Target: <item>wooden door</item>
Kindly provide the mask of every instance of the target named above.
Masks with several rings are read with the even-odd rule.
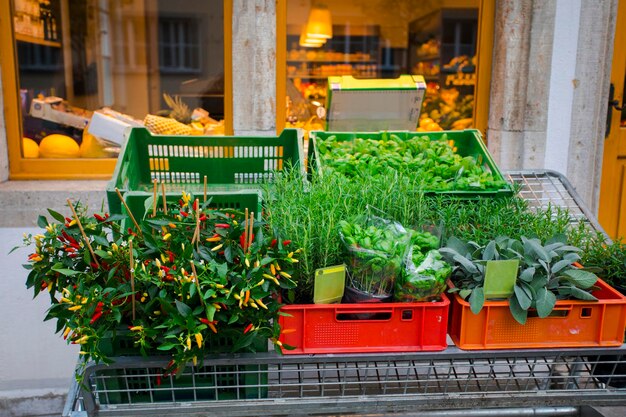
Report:
[[[626,70],[626,0],[619,0],[611,78],[613,93],[609,106],[610,122],[604,150],[599,212],[599,221],[608,234],[614,239],[620,237],[626,240],[626,109],[618,110],[624,105]]]

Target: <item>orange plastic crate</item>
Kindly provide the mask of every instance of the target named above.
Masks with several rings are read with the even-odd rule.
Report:
[[[446,336],[447,332],[448,312],[450,300],[442,293],[441,301],[418,303],[304,304],[283,306],[280,311],[291,316],[280,316],[279,321],[282,330],[280,341],[296,348],[293,350],[283,349],[283,354],[400,352],[423,351],[438,351],[447,348]]]
[[[600,289],[592,293],[600,301],[558,300],[551,316],[545,318],[533,317],[531,311],[525,325],[519,324],[510,313],[508,301],[486,301],[480,313],[476,315],[471,312],[469,303],[464,300],[456,293],[451,298],[450,335],[457,347],[468,350],[487,349],[544,348],[581,347],[598,347],[621,346],[624,340],[624,333],[626,325],[626,298],[602,280],[598,280],[596,285]]]

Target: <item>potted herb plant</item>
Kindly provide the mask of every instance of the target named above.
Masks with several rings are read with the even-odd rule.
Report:
[[[484,246],[454,238],[449,239],[446,246],[440,250],[445,259],[454,265],[450,291],[453,295],[450,335],[458,346],[468,349],[572,346],[607,346],[620,345],[623,339],[626,299],[591,272],[577,267],[576,263],[580,258],[579,249],[566,243],[564,236],[559,235],[544,242],[523,237],[519,240],[506,237],[499,237]],[[485,263],[495,259],[519,259],[519,271],[511,294],[504,300],[485,300]],[[598,326],[602,326],[602,335],[598,334]]]

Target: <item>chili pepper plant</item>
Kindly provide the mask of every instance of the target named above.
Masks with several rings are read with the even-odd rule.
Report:
[[[178,204],[171,204],[139,224],[124,216],[111,216],[103,213],[87,214],[87,208],[79,204],[70,204],[74,214],[69,218],[49,209],[49,217],[39,216],[38,223],[43,230],[40,234],[24,236],[24,244],[35,247],[25,266],[29,271],[26,284],[36,296],[47,292],[51,305],[44,320],[57,319],[57,329],[69,343],[80,345],[82,359],[109,363],[112,355],[105,348],[113,338],[130,337],[140,354],[168,354],[173,357],[166,371],[174,372],[189,362],[197,363],[206,354],[225,344],[233,351],[252,350],[256,342],[270,340],[279,347],[278,311],[280,306],[277,294],[282,289],[292,289],[296,283],[290,278],[301,251],[277,231],[240,211],[208,209],[210,202],[201,203],[184,192]]]

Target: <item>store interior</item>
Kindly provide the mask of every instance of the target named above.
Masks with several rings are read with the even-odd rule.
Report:
[[[327,90],[327,76],[351,75],[357,78],[395,78],[402,74],[422,75],[428,86],[418,130],[430,131],[472,128],[476,77],[479,1],[474,0],[448,1],[402,1],[384,0],[346,1],[288,0],[287,7],[287,80],[288,105],[287,118],[289,125],[314,129],[324,127],[324,121],[318,117],[317,108],[325,105]]]

